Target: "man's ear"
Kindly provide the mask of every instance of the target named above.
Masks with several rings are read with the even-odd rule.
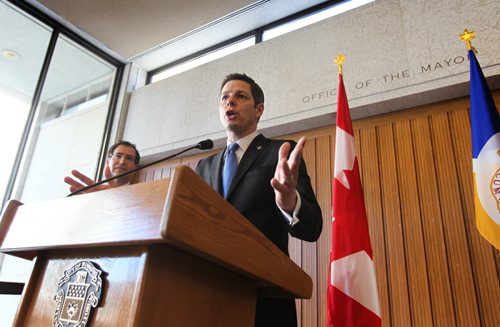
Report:
[[[261,104],[257,104],[255,108],[256,112],[256,115],[259,120],[262,115],[263,115],[264,109],[264,103],[259,103]]]

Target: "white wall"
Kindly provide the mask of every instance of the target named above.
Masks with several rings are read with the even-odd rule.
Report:
[[[338,69],[332,60],[340,51],[348,57],[344,69],[344,79],[352,113],[354,119],[467,95],[469,74],[466,46],[457,37],[466,28],[477,32],[473,45],[480,51],[477,55],[486,76],[493,76],[494,89],[500,87],[500,34],[498,28],[499,3],[495,0],[445,1],[378,0],[368,5],[271,40],[184,73],[134,91],[131,96],[123,138],[137,144],[143,156],[149,160],[209,137],[221,144],[225,134],[218,120],[218,99],[220,83],[227,73],[243,72],[253,77],[263,87],[266,97],[266,110],[260,124],[268,137],[334,123]]]
[[[89,176],[95,176],[102,138],[109,103],[105,102],[90,108],[55,119],[42,124],[39,129],[35,150],[32,155],[31,161],[20,199],[24,203],[64,197],[69,193],[69,186],[63,182],[63,177],[70,175],[71,169],[77,169]]]

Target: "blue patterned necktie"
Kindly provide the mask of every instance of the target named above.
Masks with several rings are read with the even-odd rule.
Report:
[[[228,148],[226,155],[225,162],[223,170],[223,193],[224,197],[226,199],[228,190],[237,168],[238,163],[237,160],[236,152],[239,146],[237,143],[231,143]]]

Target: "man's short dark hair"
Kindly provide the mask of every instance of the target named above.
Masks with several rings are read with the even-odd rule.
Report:
[[[114,144],[108,149],[107,156],[109,158],[113,155],[114,151],[118,146],[122,145],[130,147],[134,149],[136,155],[135,158],[135,163],[136,165],[139,164],[140,160],[140,156],[139,152],[136,147],[136,145],[130,142],[126,141],[121,141]]]
[[[250,84],[252,95],[256,106],[257,105],[261,103],[264,103],[264,95],[263,91],[259,85],[250,77],[243,73],[233,73],[226,76],[222,83],[220,90],[221,91],[226,83],[233,80],[240,80],[246,82]]]

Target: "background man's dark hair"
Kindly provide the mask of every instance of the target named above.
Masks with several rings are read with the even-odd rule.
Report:
[[[222,90],[225,84],[230,81],[235,80],[240,80],[246,82],[250,84],[252,94],[255,104],[256,105],[262,103],[264,103],[264,95],[263,91],[259,85],[250,77],[245,74],[239,73],[233,73],[226,76],[222,83],[220,90]]]
[[[136,165],[139,164],[140,159],[140,155],[138,149],[137,151],[136,145],[130,142],[126,141],[121,141],[112,145],[108,150],[107,154],[108,158],[112,156],[116,148],[121,145],[132,147],[134,150],[136,155],[135,158],[135,163]]]

